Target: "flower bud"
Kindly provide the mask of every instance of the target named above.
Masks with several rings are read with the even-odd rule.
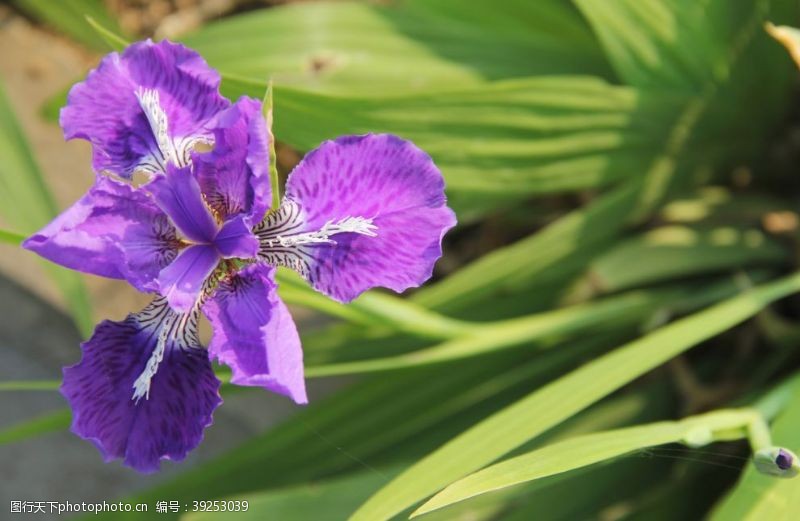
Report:
[[[754,463],[758,471],[767,475],[786,478],[790,478],[796,476],[800,470],[800,462],[795,454],[787,449],[779,447],[770,447],[757,451],[754,456]]]

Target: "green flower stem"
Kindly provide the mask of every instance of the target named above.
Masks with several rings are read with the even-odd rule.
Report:
[[[263,114],[265,118],[268,131],[269,147],[269,169],[272,200],[270,211],[274,211],[278,209],[281,202],[280,183],[277,168],[277,158],[275,148],[275,139],[273,131],[273,93],[272,82],[269,80],[263,101]]]

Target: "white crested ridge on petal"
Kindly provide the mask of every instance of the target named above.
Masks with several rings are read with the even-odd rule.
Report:
[[[156,346],[146,363],[144,369],[134,382],[132,400],[138,403],[142,398],[149,399],[151,383],[166,352],[167,346],[176,346],[182,349],[196,349],[200,345],[198,331],[199,306],[188,313],[180,315],[171,309],[166,299],[159,297],[134,317],[143,328],[158,334]]]
[[[302,210],[298,204],[290,199],[286,199],[278,210],[268,215],[254,230],[260,244],[259,257],[267,261],[270,265],[289,267],[304,276],[308,274],[309,262],[313,257],[312,248],[316,245],[336,245],[336,235],[348,233],[372,237],[378,237],[378,227],[373,223],[373,219],[361,216],[349,216],[325,222],[319,228],[309,228],[305,222]]]
[[[196,146],[201,143],[207,146],[213,146],[213,138],[209,135],[184,136],[180,137],[171,137],[169,129],[169,119],[160,102],[159,90],[140,88],[136,92],[136,96],[149,124],[157,143],[161,157],[156,157],[152,155],[145,157],[137,168],[150,173],[166,171],[166,163],[171,162],[180,167],[188,166],[191,161],[191,153]]]

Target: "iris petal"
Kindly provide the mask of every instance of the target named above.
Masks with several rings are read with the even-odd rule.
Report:
[[[214,244],[223,258],[252,258],[257,255],[259,247],[259,243],[257,239],[253,234],[247,218],[241,216],[237,216],[225,223],[221,228],[215,237]]]
[[[196,336],[196,316],[179,322],[163,300],[157,299],[141,312],[129,315],[123,322],[105,321],[98,325],[92,337],[82,344],[83,357],[79,363],[65,369],[62,393],[70,403],[73,413],[72,431],[95,444],[107,461],[121,457],[125,464],[143,472],[158,471],[160,459],[180,460],[201,441],[204,429],[211,424],[213,411],[222,402],[218,392],[220,383],[213,373],[206,350],[199,347]],[[163,357],[151,379],[149,397],[133,400],[134,384],[148,364],[160,338],[165,340]],[[173,328],[165,332],[164,327]]]
[[[215,114],[230,104],[219,93],[220,76],[195,52],[181,45],[165,41],[154,43],[148,40],[130,45],[122,54],[112,53],[103,58],[98,67],[90,73],[85,81],[75,85],[69,93],[66,107],[61,111],[60,122],[67,139],[80,138],[88,140],[93,147],[93,166],[97,172],[108,170],[124,178],[130,178],[137,169],[163,173],[168,154],[159,143],[158,129],[153,129],[154,114],[163,113],[166,137],[178,156],[187,160],[193,144],[199,141],[212,141],[212,136],[204,127]]]
[[[271,190],[269,176],[269,144],[270,134],[263,116],[261,102],[247,97],[242,97],[234,105],[217,115],[208,127],[213,131],[215,145],[211,152],[194,155],[195,171],[206,200],[222,219],[241,213],[249,217],[252,224],[260,221],[271,202]]]
[[[308,403],[303,375],[303,356],[299,336],[292,318],[288,310],[277,294],[277,285],[274,280],[275,267],[255,263],[221,284],[216,293],[204,306],[204,312],[211,322],[213,334],[209,349],[210,355],[232,368],[232,383],[247,386],[258,386],[288,396],[298,403]]]
[[[165,297],[173,309],[180,312],[188,312],[198,301],[202,292],[207,279],[217,265],[220,259],[218,251],[211,245],[193,245],[182,251],[174,261],[161,271],[158,279],[159,293]]]
[[[217,225],[203,199],[200,187],[192,172],[190,167],[179,168],[169,165],[167,175],[160,175],[145,186],[146,190],[153,195],[155,202],[169,217],[186,238],[192,241],[202,243],[209,243],[213,240],[217,232]]]
[[[145,195],[126,184],[104,176],[98,175],[94,185],[83,197],[44,228],[25,241],[22,246],[62,266],[83,272],[113,278],[124,278],[141,291],[151,290],[153,281],[161,270],[177,256],[175,230],[161,210]]]
[[[268,215],[266,221],[255,230],[261,241],[260,257],[269,263],[290,266],[307,278],[314,288],[339,301],[348,302],[372,287],[386,287],[398,292],[420,285],[431,276],[434,264],[442,255],[441,243],[444,234],[456,224],[455,214],[446,206],[443,177],[428,155],[411,143],[391,135],[346,136],[324,143],[305,157],[287,179],[285,200],[279,212]]]

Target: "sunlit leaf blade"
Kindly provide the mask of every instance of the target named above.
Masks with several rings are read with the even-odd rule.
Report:
[[[561,441],[487,467],[451,484],[416,510],[412,517],[420,515],[463,501],[472,497],[527,482],[574,470],[650,447],[671,443],[686,443],[695,432],[708,432],[712,440],[714,431],[739,430],[742,438],[746,436],[746,426],[756,412],[752,409],[716,411],[676,421],[667,421],[590,434]],[[734,435],[725,433],[722,439],[731,439]]]
[[[376,99],[355,96],[335,97],[276,86],[275,131],[280,140],[303,150],[311,149],[324,140],[340,135],[373,132],[389,132],[410,139],[431,155],[445,176],[449,200],[461,217],[473,215],[472,202],[478,198],[493,201],[513,201],[529,195],[606,186],[631,174],[659,150],[682,100],[669,95],[648,95],[586,77],[549,77],[499,82],[485,87]],[[263,86],[223,82],[223,90],[234,97],[243,86],[250,94]]]
[[[14,229],[24,233],[32,233],[44,225],[57,214],[57,208],[42,178],[40,171],[16,118],[2,84],[0,84],[0,155],[3,159],[0,163],[0,218]],[[53,277],[64,295],[70,312],[79,328],[85,336],[94,328],[87,293],[79,275],[68,271],[50,263],[45,263],[46,268]]]
[[[727,0],[711,0],[703,3],[690,0],[577,0],[576,3],[594,28],[619,76],[629,85],[691,89],[702,89],[711,84],[727,81],[731,71],[730,64],[724,61],[733,53],[741,53],[747,40],[764,40],[761,33],[764,20],[771,16],[782,17],[795,8],[786,0],[757,0],[749,2],[731,2]]]
[[[423,338],[444,339],[456,337],[470,332],[474,327],[466,322],[453,319],[429,310],[410,301],[390,294],[375,291],[364,293],[353,302],[346,304],[339,303],[310,288],[307,282],[292,270],[280,269],[277,275],[281,297],[288,303],[306,307],[353,323],[359,326],[370,326],[369,333],[361,329],[362,336],[391,332],[400,332]]]
[[[767,32],[775,39],[783,45],[797,65],[800,66],[800,32],[797,28],[786,26],[776,26],[767,22],[766,27]]]
[[[680,353],[750,317],[772,302],[800,290],[800,274],[793,275],[764,285],[659,329],[627,344],[558,379],[467,430],[415,464],[372,497],[353,515],[352,519],[374,521],[388,519],[465,475],[484,466],[621,387]]]
[[[468,10],[460,0],[407,0],[403,3],[414,11],[439,20],[463,24],[503,39],[531,40],[548,38],[559,41],[561,46],[582,49],[587,53],[596,53],[598,61],[605,59],[596,49],[597,42],[593,34],[588,30],[587,24],[571,3],[560,0],[539,0],[535,5],[526,0],[505,0],[501,3],[493,5],[482,3],[471,5]]]
[[[475,4],[466,10],[456,3],[439,2],[436,6],[398,4],[382,6],[353,2],[320,2],[285,6],[237,16],[211,24],[182,39],[186,44],[198,50],[212,65],[229,74],[264,80],[270,77],[280,86],[292,85],[326,93],[367,95],[371,97],[480,84],[491,79],[515,78],[543,74],[587,74],[608,75],[609,71],[584,21],[560,1],[546,0],[533,4],[517,1],[490,5]],[[471,14],[466,16],[456,14],[465,11]]]
[[[107,49],[107,40],[94,31],[91,25],[87,20],[88,16],[104,27],[109,29],[112,33],[121,34],[121,30],[114,17],[108,11],[103,0],[61,0],[57,1],[43,0],[12,0],[15,6],[43,22],[88,46],[102,51]]]
[[[376,357],[348,362],[308,366],[306,375],[312,377],[386,371],[450,362],[464,358],[493,354],[526,344],[531,352],[563,346],[563,339],[579,338],[583,335],[608,329],[609,325],[618,328],[643,323],[658,313],[668,314],[696,309],[715,302],[730,295],[735,290],[734,281],[727,279],[719,282],[660,290],[634,291],[603,299],[519,318],[476,324],[463,334],[431,347],[396,356]]]

